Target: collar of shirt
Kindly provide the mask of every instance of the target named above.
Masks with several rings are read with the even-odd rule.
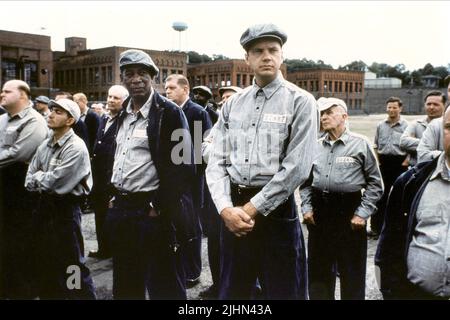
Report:
[[[154,91],[152,87],[151,92],[151,93],[148,99],[143,106],[136,112],[141,114],[143,118],[147,118],[150,108],[152,99],[154,94]],[[131,105],[132,105],[132,100],[131,98],[126,109],[126,111],[128,114],[132,114],[133,112]]]
[[[430,182],[431,181],[438,178],[439,177],[444,180],[450,182],[450,177],[449,173],[450,173],[449,169],[446,163],[446,160],[445,153],[442,153],[439,158],[438,161],[436,168],[430,178]]]
[[[8,113],[8,121],[10,121],[17,117],[22,118],[24,118],[28,113],[31,109],[32,107],[32,103],[31,103],[20,112],[12,116]]]
[[[114,116],[112,116],[109,114],[104,115],[106,116],[107,122],[111,122],[119,115],[117,114]]]
[[[385,122],[392,127],[397,126],[395,125],[400,125],[401,123],[402,121],[403,123],[403,119],[401,116],[398,121],[393,124],[390,123],[388,118],[387,120],[386,118]]]
[[[427,127],[429,122],[428,123],[427,118],[423,118],[425,119],[421,119],[417,120],[417,123],[423,125],[421,126]]]
[[[53,148],[57,146],[59,147],[63,146],[66,142],[74,133],[73,129],[71,129],[63,135],[60,139],[55,142],[53,140],[54,132],[52,131],[50,135],[49,140],[47,144],[48,146]]]
[[[340,141],[345,145],[348,143],[349,139],[348,129],[346,129],[339,138],[334,141],[336,142]],[[329,134],[330,133],[326,133],[326,134],[323,138],[323,142],[328,143],[326,144],[332,145],[331,140]]]
[[[258,85],[257,85],[255,77],[253,80],[253,89],[252,87],[254,97],[256,98],[260,89],[264,94],[266,98],[266,99],[270,99],[273,94],[281,87],[284,82],[284,78],[281,72],[282,71],[279,71],[276,78],[270,83],[264,87],[262,88]]]
[[[184,108],[189,100],[190,99],[188,96],[187,98],[180,106],[181,109],[185,109]]]

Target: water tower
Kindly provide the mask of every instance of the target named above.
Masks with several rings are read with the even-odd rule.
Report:
[[[179,32],[179,51],[181,51],[181,32],[182,32],[189,28],[188,27],[187,23],[183,22],[175,22],[172,24],[172,28],[176,31]]]

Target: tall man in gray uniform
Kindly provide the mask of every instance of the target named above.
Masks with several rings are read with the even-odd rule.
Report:
[[[11,80],[4,84],[1,94],[1,104],[8,112],[0,116],[0,262],[0,299],[6,298],[17,299],[28,299],[33,297],[31,282],[33,275],[30,247],[31,243],[31,209],[33,205],[33,200],[23,185],[29,162],[39,146],[47,136],[48,131],[46,121],[32,106],[30,99],[30,89],[27,83],[20,80]]]
[[[38,294],[41,299],[95,299],[95,291],[89,270],[85,265],[83,240],[81,228],[81,216],[80,203],[83,197],[90,192],[92,185],[92,179],[89,153],[83,140],[76,135],[72,129],[73,125],[79,120],[80,112],[77,104],[71,100],[61,99],[57,101],[51,100],[48,105],[51,110],[47,124],[52,131],[49,138],[41,144],[32,160],[27,173],[25,183],[26,188],[30,191],[38,193],[38,199],[33,212],[34,222],[33,226],[37,271],[37,284]]]
[[[382,197],[377,205],[377,211],[371,217],[370,223],[371,227],[369,235],[375,238],[377,238],[381,230],[383,222],[386,202],[391,187],[397,177],[407,170],[406,156],[406,152],[400,148],[400,138],[408,125],[407,121],[401,118],[402,102],[398,97],[390,97],[386,102],[386,110],[388,115],[387,119],[380,122],[377,126],[374,143],[375,152],[378,158],[381,172],[385,189]]]
[[[120,55],[119,62],[121,73],[121,79],[130,96],[123,104],[123,110],[118,119],[115,156],[111,181],[114,187],[114,197],[105,222],[111,241],[113,260],[113,293],[115,299],[145,299],[146,290],[151,299],[186,299],[184,270],[181,261],[183,246],[186,239],[192,238],[192,225],[186,218],[182,209],[182,196],[189,188],[195,172],[191,139],[187,122],[182,110],[177,106],[157,93],[152,87],[152,82],[159,70],[147,53],[139,50],[127,50]]]
[[[318,149],[309,180],[301,189],[302,209],[304,221],[308,226],[308,253],[309,295],[310,299],[327,299],[334,300],[336,275],[334,266],[336,265],[340,274],[341,292],[341,299],[360,300],[365,299],[365,287],[367,248],[366,221],[375,210],[377,201],[381,198],[383,190],[381,176],[375,156],[367,139],[346,129],[347,113],[347,107],[344,101],[334,98],[320,98],[318,101],[322,127],[326,133],[318,142]]]
[[[445,101],[445,96],[442,92],[438,91],[431,91],[426,94],[424,101],[425,103],[425,111],[427,115],[426,119],[421,119],[409,124],[400,139],[400,146],[403,150],[407,151],[410,156],[409,159],[409,165],[413,166],[417,164],[417,148],[425,130],[430,122],[435,119],[442,117],[444,111]]]
[[[232,96],[222,108],[212,144],[212,151],[206,171],[207,180],[213,200],[224,222],[221,253],[220,299],[249,299],[257,277],[260,282],[264,299],[307,299],[305,247],[293,194],[295,189],[307,179],[311,168],[313,155],[311,151],[316,142],[318,129],[316,101],[311,94],[284,80],[279,70],[283,60],[282,47],[288,36],[274,24],[263,24],[250,27],[242,34],[240,42],[246,52],[245,59],[256,75],[253,85]]]

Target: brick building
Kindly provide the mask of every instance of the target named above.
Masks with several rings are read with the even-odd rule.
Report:
[[[204,85],[212,89],[214,98],[218,98],[218,89],[223,86],[237,86],[243,88],[251,85],[254,77],[253,72],[243,59],[230,59],[228,60],[220,60],[204,63],[192,65],[188,65],[187,76],[191,86],[192,87],[200,85]],[[281,67],[282,74],[286,77],[286,66],[284,63]]]
[[[49,36],[30,34],[0,30],[0,64],[1,68],[0,81],[0,88],[7,80],[18,79],[23,80],[29,84],[31,88],[33,97],[40,94],[48,94],[51,87],[52,87],[51,76],[53,69],[51,45],[51,40]]]
[[[107,91],[112,85],[120,83],[119,57],[122,52],[131,48],[117,46],[88,50],[86,44],[86,38],[71,37],[65,39],[65,52],[54,52],[54,87],[64,91],[85,93],[89,101],[105,101],[107,97]],[[178,53],[166,51],[161,51],[141,49],[149,54],[160,70],[155,80],[155,88],[161,93],[165,92],[163,83],[165,79],[169,74],[174,73],[186,75],[187,71],[186,62],[188,56],[184,53]]]
[[[287,79],[298,86],[312,93],[317,98],[324,96],[329,97],[334,97],[339,98],[345,101],[350,111],[353,110],[363,110],[364,92],[364,71],[352,71],[328,69],[304,69],[287,74]]]

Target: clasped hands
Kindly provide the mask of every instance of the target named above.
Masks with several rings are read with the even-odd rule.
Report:
[[[228,207],[223,209],[220,214],[228,230],[238,237],[241,237],[252,231],[255,223],[254,219],[258,212],[251,202],[247,202],[244,206],[240,207]]]

